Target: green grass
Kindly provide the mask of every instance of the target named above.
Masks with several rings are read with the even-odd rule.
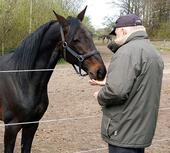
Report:
[[[159,51],[164,52],[164,51],[169,52],[170,50],[170,41],[151,41],[152,43]]]
[[[58,62],[58,64],[67,64],[69,62],[66,62],[62,57]]]
[[[165,51],[170,52],[170,48],[157,47],[157,49],[161,51],[162,52],[167,52]]]
[[[98,46],[107,46],[107,41],[105,39],[104,44],[102,40],[99,40],[95,39],[93,40],[95,45]]]

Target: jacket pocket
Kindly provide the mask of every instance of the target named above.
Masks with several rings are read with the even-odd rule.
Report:
[[[105,136],[106,137],[111,138],[109,137],[116,136],[118,133],[118,126],[120,119],[120,114],[116,114],[115,116],[110,117],[105,114],[103,114],[101,128],[101,134]]]
[[[110,124],[111,119],[105,115],[103,114],[101,126],[101,134],[105,136],[105,137],[109,137],[108,133],[108,129]]]

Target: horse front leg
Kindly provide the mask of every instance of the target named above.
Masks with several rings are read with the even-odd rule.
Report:
[[[37,129],[39,124],[37,123],[33,124],[32,124],[24,126],[22,130],[22,134],[21,145],[21,153],[30,153],[31,151],[32,142]]]
[[[21,127],[17,125],[9,126],[11,125],[7,126],[9,125],[5,126],[4,142],[4,153],[13,153],[15,145],[17,133],[20,131]]]

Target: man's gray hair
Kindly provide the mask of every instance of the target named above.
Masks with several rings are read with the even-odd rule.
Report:
[[[135,26],[125,27],[121,27],[125,30],[127,30],[125,31],[129,34],[139,31],[146,31],[145,27],[141,25],[139,26]]]

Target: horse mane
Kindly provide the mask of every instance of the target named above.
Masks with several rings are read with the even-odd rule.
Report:
[[[46,23],[38,28],[36,31],[27,36],[15,50],[14,53],[13,58],[15,59],[16,63],[15,62],[16,67],[15,69],[25,70],[30,69],[32,69],[34,65],[34,63],[37,57],[43,38],[45,34],[53,23],[57,22],[55,21],[51,21],[47,23]]]

